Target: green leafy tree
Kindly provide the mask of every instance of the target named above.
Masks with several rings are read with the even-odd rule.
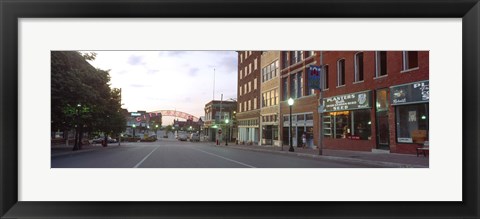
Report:
[[[120,127],[125,128],[125,123],[119,124],[126,119],[118,115],[121,110],[120,99],[120,91],[110,88],[109,82],[110,80],[109,71],[94,68],[86,60],[93,60],[97,54],[91,53],[82,55],[78,52],[72,51],[51,51],[51,127],[52,131],[62,130],[64,133],[70,130],[75,130],[75,137],[74,150],[81,149],[83,136],[84,132],[101,132],[108,133],[119,132]]]

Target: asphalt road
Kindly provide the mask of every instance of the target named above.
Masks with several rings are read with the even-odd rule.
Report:
[[[356,163],[349,161],[333,160],[318,158],[312,158],[266,152],[249,151],[231,148],[214,146],[212,142],[184,142],[168,139],[161,139],[157,142],[133,143],[124,143],[120,146],[109,147],[91,151],[66,155],[52,157],[51,162],[51,168],[358,168],[379,167],[362,163]]]

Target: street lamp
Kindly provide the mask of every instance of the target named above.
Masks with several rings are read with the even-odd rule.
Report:
[[[294,103],[294,101],[291,97],[288,99],[288,103],[290,111],[290,115],[289,122],[290,120],[289,130],[290,128],[289,133],[289,142],[290,146],[289,150],[290,152],[294,152],[294,150],[292,142],[292,136],[293,138],[292,133],[292,107]]]
[[[226,126],[226,132],[227,130],[225,140],[225,145],[228,146],[228,141],[229,139],[228,138],[229,134],[228,136],[229,128],[228,130],[229,126],[228,128],[229,123],[229,119],[227,119],[225,120]]]

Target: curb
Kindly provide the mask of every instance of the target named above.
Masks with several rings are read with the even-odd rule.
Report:
[[[403,168],[428,168],[428,166],[408,164],[397,163],[380,161],[376,161],[361,159],[341,157],[325,155],[308,154],[295,152],[283,151],[279,151],[263,149],[251,148],[240,147],[236,146],[214,145],[215,146],[227,147],[241,150],[245,150],[262,152],[279,153],[277,154],[293,155],[301,157],[307,157],[317,159],[326,159],[339,161],[343,161],[359,163],[367,164],[372,165],[377,165],[382,167]]]
[[[94,151],[96,150],[107,149],[119,147],[120,146],[117,145],[113,146],[102,147],[86,149],[74,151],[60,152],[62,153],[51,154],[51,158],[63,156],[77,154],[88,152]]]

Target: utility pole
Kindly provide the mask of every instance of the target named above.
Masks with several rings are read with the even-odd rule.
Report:
[[[212,100],[215,100],[215,69],[214,67],[214,71],[213,84],[213,95]]]
[[[222,126],[222,108],[223,98],[223,94],[221,94],[220,109],[220,114],[219,123],[221,129]],[[219,138],[222,136],[223,132],[223,131],[222,129],[222,134],[219,134]]]

